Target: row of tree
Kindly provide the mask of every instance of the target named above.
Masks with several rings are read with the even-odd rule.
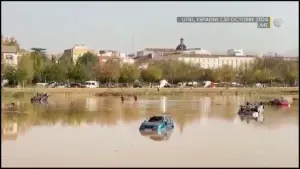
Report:
[[[16,46],[18,49],[20,47],[18,41],[13,37],[5,37],[1,35],[1,45],[12,46]]]
[[[171,60],[151,61],[147,69],[139,69],[137,64],[124,64],[112,59],[108,59],[101,67],[99,64],[98,57],[91,53],[87,53],[77,59],[77,61],[74,65],[72,57],[63,56],[58,60],[45,58],[45,55],[37,51],[35,51],[21,57],[17,67],[6,66],[4,70],[4,78],[9,80],[11,84],[30,84],[40,82],[48,82],[52,81],[63,82],[82,82],[86,80],[94,80],[102,82],[100,83],[111,82],[125,82],[130,83],[138,80],[148,82],[156,82],[162,79],[166,79],[173,84],[185,81],[197,81],[208,80],[216,82],[239,82],[245,84],[251,84],[259,82],[264,83],[277,82],[287,84],[294,84],[298,78],[299,74],[298,68],[300,63],[293,61],[288,61],[281,58],[256,58],[253,63],[242,65],[235,69],[229,66],[224,66],[217,69],[204,69],[197,65],[188,64],[178,61]]]

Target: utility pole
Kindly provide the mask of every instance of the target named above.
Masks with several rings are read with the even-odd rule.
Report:
[[[134,36],[132,36],[132,54],[134,54]]]

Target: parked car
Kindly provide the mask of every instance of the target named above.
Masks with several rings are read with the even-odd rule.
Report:
[[[55,88],[56,87],[58,83],[54,81],[52,81],[48,83],[45,85],[45,87],[50,88]]]
[[[197,81],[194,81],[186,83],[186,86],[193,87],[197,87],[198,86],[198,82]]]
[[[70,84],[66,83],[59,83],[54,87],[57,88],[69,88],[70,86]]]
[[[73,88],[84,88],[85,86],[79,83],[70,83],[70,87]]]
[[[139,83],[134,83],[133,88],[142,88],[142,85]]]
[[[146,120],[140,125],[139,129],[140,131],[149,132],[157,131],[159,132],[163,130],[167,130],[172,129],[174,128],[174,124],[173,121],[169,115],[161,115],[159,116],[153,116],[147,120]]]
[[[95,81],[85,81],[83,85],[87,88],[99,88],[99,82]]]

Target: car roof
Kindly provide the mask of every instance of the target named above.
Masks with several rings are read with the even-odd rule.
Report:
[[[84,81],[87,82],[98,82],[96,81]]]
[[[170,114],[164,114],[161,116],[170,116]]]
[[[165,117],[169,116],[170,118],[170,115],[168,114],[164,114],[160,115],[154,115],[150,117],[155,117],[153,116],[158,117]]]

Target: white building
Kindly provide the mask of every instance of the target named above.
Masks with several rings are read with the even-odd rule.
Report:
[[[227,55],[234,56],[244,56],[244,54],[243,49],[228,49],[227,51]]]
[[[150,57],[151,59],[158,60],[162,59],[166,53],[171,53],[176,51],[174,49],[166,48],[144,48],[146,49],[137,52],[137,57]]]
[[[1,60],[2,64],[6,65],[7,66],[17,66],[18,64],[18,58],[20,57],[18,53],[18,50],[16,46],[2,46],[1,54],[2,56],[1,55]]]
[[[135,60],[131,57],[128,56],[124,53],[118,52],[120,51],[109,50],[103,51],[105,50],[100,50],[98,55],[99,59],[99,63],[103,63],[107,61],[108,59],[112,59],[117,60],[122,64],[122,63],[129,64],[134,64],[135,62]]]
[[[99,53],[99,51],[95,49],[88,49],[88,52],[93,53],[91,54],[98,55]]]
[[[135,61],[132,57],[128,56],[124,53],[120,53],[120,58],[122,63],[130,64],[134,64],[135,62]]]
[[[185,51],[182,51],[182,53],[188,54],[192,54],[207,55],[211,55],[211,53],[210,52],[205,50],[202,48],[190,48]]]
[[[98,56],[109,56],[107,57],[111,56],[120,57],[120,52],[115,50],[100,50]]]
[[[199,55],[177,55],[179,56],[173,55],[174,58],[189,64],[192,64],[201,66],[203,68],[210,68],[214,69],[219,68],[225,65],[232,66],[230,67],[237,68],[243,64],[252,62],[255,58],[254,56],[236,56],[216,55],[205,55],[207,56]]]

